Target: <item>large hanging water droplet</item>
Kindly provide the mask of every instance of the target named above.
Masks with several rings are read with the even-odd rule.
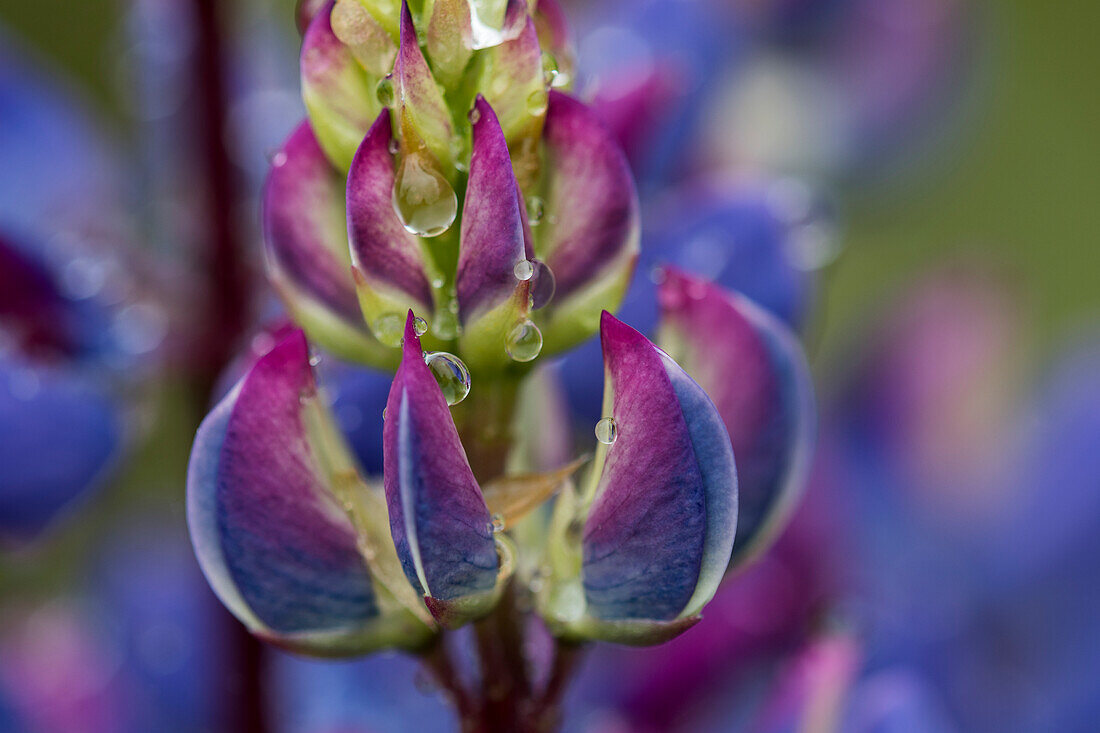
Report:
[[[385,345],[396,348],[402,345],[404,329],[404,319],[399,313],[386,313],[375,319],[371,325],[371,331],[378,340]]]
[[[394,84],[391,76],[386,76],[379,81],[376,87],[376,93],[378,100],[383,107],[392,107],[395,100]]]
[[[540,354],[543,342],[542,334],[536,325],[529,320],[524,320],[514,326],[508,333],[505,340],[506,353],[514,360],[520,362],[530,362]]]
[[[546,88],[549,89],[553,86],[554,80],[559,73],[557,61],[554,55],[548,51],[543,51],[541,59],[544,83]]]
[[[424,357],[425,363],[430,369],[446,400],[449,405],[455,405],[462,401],[468,395],[471,385],[470,375],[466,366],[458,357],[446,352],[427,352]]]
[[[595,428],[595,436],[599,442],[607,445],[611,445],[616,441],[618,429],[616,421],[610,417],[604,417],[597,422]]]
[[[450,227],[456,218],[458,204],[455,192],[447,180],[438,171],[431,156],[418,150],[405,155],[401,162],[395,178],[393,192],[393,207],[406,230],[419,236],[432,237],[440,235]]]
[[[513,269],[514,274],[517,279],[521,281],[526,281],[531,279],[535,271],[533,263],[526,259],[521,259],[516,262]]]
[[[539,260],[533,260],[533,274],[530,287],[531,299],[530,307],[534,310],[542,309],[551,302],[556,290],[556,279],[550,267],[545,263]]]

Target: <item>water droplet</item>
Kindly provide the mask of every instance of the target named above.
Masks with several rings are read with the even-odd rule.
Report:
[[[387,413],[387,408],[383,408],[382,413],[382,420],[385,421]]]
[[[287,163],[288,158],[285,152],[280,151],[275,154],[272,158],[271,162],[274,167],[278,168],[283,166]]]
[[[471,385],[470,375],[466,366],[458,357],[446,352],[429,352],[424,356],[425,363],[430,369],[448,404],[453,405],[460,403],[469,393]]]
[[[371,325],[371,329],[376,338],[385,345],[396,348],[402,345],[404,326],[404,320],[398,313],[387,313],[377,317]]]
[[[517,279],[521,281],[526,281],[531,279],[534,274],[534,266],[532,262],[526,259],[521,259],[516,262],[513,269],[514,274]]]
[[[618,429],[616,421],[610,417],[605,417],[598,421],[595,427],[595,435],[598,441],[609,446],[616,441]]]
[[[435,161],[426,152],[414,151],[405,155],[401,162],[395,178],[393,192],[393,206],[406,230],[419,236],[432,237],[440,235],[450,227],[456,218],[458,205],[455,191],[436,168]]]
[[[312,354],[309,359],[309,365],[312,367],[316,367],[320,365],[321,361],[321,356],[316,354]]]
[[[431,285],[434,289],[438,289],[442,288],[445,283],[444,277],[437,275],[431,280]]]
[[[467,115],[469,121],[472,125],[478,123],[480,119],[480,111],[475,107],[470,109]]]
[[[514,326],[507,335],[505,341],[506,351],[513,360],[520,362],[529,362],[536,358],[540,353],[543,341],[541,332],[535,324],[529,320],[524,320]]]
[[[395,97],[393,80],[391,76],[386,76],[379,81],[376,88],[376,92],[378,100],[384,107],[392,107],[394,103]]]
[[[489,527],[490,531],[494,533],[499,533],[505,530],[505,521],[503,515],[498,513],[492,515],[491,521]]]
[[[391,155],[395,155],[399,152],[400,148],[399,141],[395,138],[391,137],[391,138],[388,144],[388,151]]]
[[[538,225],[543,218],[545,211],[545,205],[543,200],[539,197],[535,196],[531,196],[526,200],[528,218],[530,225]]]
[[[528,113],[534,116],[541,116],[546,112],[548,104],[548,96],[545,90],[540,89],[531,93],[527,99],[527,107]]]
[[[414,330],[417,336],[423,336],[428,330],[428,324],[426,320],[419,316],[414,317]]]
[[[556,279],[550,267],[540,260],[534,260],[534,271],[530,286],[531,298],[530,308],[534,310],[542,309],[551,302],[556,290]]]
[[[550,51],[544,51],[542,55],[542,66],[544,82],[547,89],[551,88],[558,73],[558,65],[555,57]]]

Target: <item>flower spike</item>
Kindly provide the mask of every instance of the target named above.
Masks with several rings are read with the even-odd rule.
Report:
[[[568,499],[559,505],[552,557],[555,569],[550,588],[539,600],[543,615],[560,635],[645,645],[667,640],[692,625],[715,592],[727,566],[732,548],[737,518],[737,480],[730,440],[713,404],[699,386],[663,352],[636,331],[604,311],[601,324],[606,373],[605,411],[612,429],[604,429],[586,492],[576,500],[574,517],[561,516],[570,509]]]
[[[737,461],[740,491],[739,530],[730,567],[741,564],[765,549],[785,525],[805,487],[813,448],[816,414],[810,370],[797,339],[779,319],[742,296],[699,278],[671,268],[664,270],[659,292],[662,315],[660,342],[712,397],[729,433]]]
[[[387,405],[384,431],[384,480],[393,540],[408,582],[424,597],[429,609],[445,626],[456,626],[487,613],[496,601],[509,564],[501,562],[488,510],[465,454],[446,401],[423,357],[411,310],[406,322],[403,360],[394,378]]]

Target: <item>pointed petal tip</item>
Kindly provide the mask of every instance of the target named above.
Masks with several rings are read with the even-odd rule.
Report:
[[[404,333],[403,345],[404,357],[407,359],[411,357],[420,358],[422,350],[419,335],[416,329],[416,317],[412,309],[408,309]]]

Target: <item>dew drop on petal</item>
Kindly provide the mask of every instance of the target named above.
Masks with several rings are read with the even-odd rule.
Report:
[[[383,408],[382,413],[382,420],[385,421],[387,413],[387,409],[385,408]]]
[[[532,277],[530,289],[531,293],[531,309],[536,310],[543,308],[551,302],[556,290],[556,279],[550,267],[545,263],[539,260],[533,260],[534,272]]]
[[[498,513],[492,515],[489,527],[490,531],[494,533],[501,533],[505,528],[505,521],[503,515]]]
[[[456,193],[447,180],[437,171],[432,158],[427,153],[415,151],[405,155],[401,162],[394,180],[393,197],[393,206],[405,229],[411,233],[425,237],[435,237],[448,230],[456,218],[458,206]]]
[[[468,119],[471,124],[477,124],[480,119],[480,111],[475,107],[470,109],[467,115]]]
[[[399,141],[395,138],[391,138],[388,145],[388,150],[391,155],[395,155],[399,152],[400,148]]]
[[[423,336],[428,330],[428,324],[426,320],[419,316],[414,317],[414,329],[417,336]]]
[[[532,262],[526,259],[521,259],[516,262],[513,269],[514,274],[517,279],[521,281],[526,281],[531,279],[534,274],[534,266]]]
[[[393,80],[390,76],[386,76],[379,81],[376,88],[376,92],[378,100],[384,107],[392,107],[395,99],[394,86]]]
[[[506,353],[514,360],[520,362],[528,362],[534,360],[541,351],[543,340],[542,334],[536,325],[531,320],[525,320],[516,324],[508,333],[505,340]]]
[[[316,354],[312,354],[309,359],[309,365],[312,367],[317,367],[321,362],[321,356]]]
[[[404,329],[404,319],[399,313],[387,313],[377,317],[371,325],[371,329],[376,338],[385,345],[396,348],[402,345]]]
[[[608,445],[613,444],[617,438],[617,425],[615,420],[610,417],[604,417],[597,422],[595,428],[595,436],[599,442]]]
[[[427,352],[424,357],[425,363],[432,373],[447,403],[452,406],[461,402],[469,393],[471,386],[470,374],[466,366],[458,357],[446,352]]]

